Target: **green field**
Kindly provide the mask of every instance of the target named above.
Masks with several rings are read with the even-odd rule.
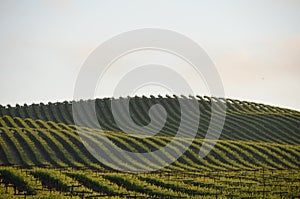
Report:
[[[147,138],[137,138],[123,133],[114,120],[110,104],[112,99],[118,103],[118,110],[121,115],[124,108],[124,98],[114,99],[109,98],[85,101],[10,106],[0,106],[0,175],[1,179],[0,198],[24,197],[41,198],[113,198],[145,198],[149,197],[156,198],[292,198],[300,197],[300,112],[256,103],[234,100],[203,97],[197,96],[199,106],[201,114],[197,135],[189,149],[176,161],[170,165],[156,172],[145,174],[120,173],[97,161],[82,144],[72,117],[72,103],[78,103],[82,109],[81,112],[86,118],[90,117],[87,110],[90,103],[95,102],[98,120],[103,130],[90,128],[91,124],[82,122],[80,129],[93,135],[103,133],[119,147],[132,152],[147,152],[157,150],[169,143],[179,128],[181,114],[178,98],[188,99],[184,96],[178,97],[174,96],[156,97],[136,97],[130,98],[130,110],[131,116],[135,123],[141,126],[147,125],[150,121],[148,114],[149,108],[155,104],[161,104],[165,109],[168,115],[165,125],[157,135]],[[203,159],[198,155],[210,122],[212,100],[218,105],[215,111],[221,115],[218,106],[227,106],[226,118],[223,130],[219,140],[210,153]],[[145,159],[132,160],[135,166],[142,169],[152,163]],[[110,154],[103,143],[90,139],[96,144],[103,144],[102,153],[107,153],[107,158],[118,159],[114,154]],[[175,150],[183,145],[188,139],[174,140],[176,145]],[[188,133],[191,127],[190,122],[188,121],[181,126]],[[164,154],[164,157],[153,157],[160,161],[168,159],[170,154]],[[197,116],[191,110],[190,121]],[[213,141],[204,144],[210,145]],[[154,118],[160,118],[159,114]]]

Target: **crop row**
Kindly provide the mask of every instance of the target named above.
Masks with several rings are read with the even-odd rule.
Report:
[[[211,119],[211,104],[215,103],[216,117],[223,117],[222,107],[227,107],[227,113],[225,122],[220,139],[229,140],[240,140],[263,141],[279,143],[295,144],[299,144],[300,136],[299,130],[300,120],[300,112],[256,103],[227,99],[210,98],[201,96],[187,98],[183,96],[179,97],[174,96],[156,97],[152,97],[148,98],[144,97],[139,97],[112,99],[110,98],[73,102],[69,102],[41,104],[36,104],[12,107],[10,106],[0,106],[0,114],[4,123],[0,125],[11,127],[21,126],[35,128],[70,128],[63,124],[74,125],[72,109],[72,104],[76,106],[76,111],[80,113],[79,124],[88,127],[97,127],[98,121],[102,129],[113,131],[123,131],[116,122],[112,112],[112,103],[116,106],[115,108],[120,118],[119,122],[132,131],[137,130],[136,125],[141,126],[145,126],[151,122],[156,124],[163,120],[159,111],[153,113],[152,121],[149,116],[149,110],[153,105],[158,104],[162,105],[166,111],[167,115],[166,122],[162,129],[159,131],[158,135],[162,135],[173,136],[177,133],[179,126],[187,133],[192,132],[194,121],[200,117],[197,138],[204,138],[209,126],[213,131],[217,131],[217,123],[210,123]],[[192,107],[187,106],[189,117],[184,121],[181,120],[180,100],[184,100],[188,101],[193,99],[198,100],[200,115],[195,114]],[[97,122],[91,119],[94,107],[96,112]],[[129,100],[129,117],[126,113],[126,104]],[[149,127],[148,132],[156,128]],[[46,124],[41,121],[47,121]],[[9,119],[11,116],[14,120]],[[36,121],[35,125],[32,121]],[[157,127],[157,125],[152,126]]]
[[[112,172],[106,173],[89,170],[80,171],[76,170],[39,169],[39,168],[17,170],[17,168],[9,167],[0,168],[2,180],[0,184],[9,185],[7,189],[0,185],[0,192],[4,197],[11,198],[15,195],[19,194],[30,195],[29,190],[38,197],[49,198],[94,197],[105,197],[124,198],[131,197],[158,198],[213,198],[217,197],[224,198],[239,198],[244,197],[267,198],[291,198],[299,197],[300,178],[300,174],[299,170],[255,170],[196,172],[165,172],[138,174],[131,174]],[[25,186],[26,184],[27,188],[20,188],[19,193],[12,192],[10,188]]]
[[[31,119],[23,120],[19,118],[11,118],[6,115],[6,119],[12,123],[15,127],[0,127],[0,152],[0,160],[2,165],[8,165],[15,164],[25,166],[37,165],[42,166],[67,167],[79,168],[88,167],[94,169],[110,169],[106,165],[97,161],[84,146],[80,137],[72,125],[57,124],[53,122],[35,121]],[[198,157],[200,149],[204,140],[196,138],[192,143],[188,150],[176,161],[164,169],[179,170],[211,170],[216,169],[220,170],[270,168],[282,169],[289,168],[299,168],[300,164],[300,149],[298,145],[291,145],[275,143],[226,140],[219,140],[207,157],[203,158]],[[104,162],[114,162],[123,166],[123,163],[116,154],[111,153],[109,149],[109,145],[113,143],[125,150],[135,152],[147,152],[154,151],[168,144],[172,139],[172,137],[164,136],[157,136],[143,139],[134,137],[118,132],[106,132],[84,128],[85,133],[81,135],[87,143],[100,153],[106,154]],[[132,165],[141,169],[154,168],[158,166],[141,157],[131,161]],[[179,150],[190,141],[186,139],[173,139],[173,146],[174,151]],[[172,159],[172,155],[164,151],[162,156],[151,155],[158,162],[163,162]],[[209,141],[204,143],[203,147],[207,149],[213,142]],[[18,128],[15,121],[19,121],[20,124],[25,123]],[[2,124],[6,121],[0,117],[0,123]],[[111,142],[103,138],[104,134]],[[29,126],[37,126],[35,129]]]

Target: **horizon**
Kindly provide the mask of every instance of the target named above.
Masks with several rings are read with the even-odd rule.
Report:
[[[9,105],[12,107],[16,107],[17,105],[22,106],[26,105],[29,106],[34,104],[38,104],[42,103],[46,105],[49,103],[53,103],[51,104],[57,103],[61,103],[65,102],[72,103],[70,102],[75,101],[77,102],[83,100],[83,101],[100,99],[113,99],[111,98],[117,99],[131,97],[129,98],[139,97],[141,97],[139,98],[146,96],[144,97],[150,98],[151,95],[157,98],[157,97],[162,96],[160,97],[166,98],[167,95],[173,98],[173,95],[171,94],[159,95],[161,94],[153,94],[155,95],[149,94],[150,95],[143,94],[143,95],[125,96],[113,97],[107,96],[101,97],[97,97],[93,99],[87,99],[73,100],[75,99],[67,100],[51,101],[39,102],[25,103],[7,104],[0,104],[0,106],[6,107]],[[229,98],[225,98],[225,99],[238,100],[243,102],[247,102],[259,104],[268,105],[275,107],[286,109],[288,109],[300,112],[300,110],[295,109],[287,107],[284,107],[276,105],[268,104],[261,102],[252,101],[240,99]],[[215,96],[197,95],[193,95],[193,97],[199,96],[202,97],[215,97]],[[177,95],[175,96],[179,97],[182,95]],[[186,95],[185,95],[183,96],[190,97]],[[217,96],[216,98],[218,98]]]

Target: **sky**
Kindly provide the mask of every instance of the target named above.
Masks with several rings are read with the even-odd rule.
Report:
[[[0,0],[0,104],[4,105],[27,104],[43,102],[55,102],[73,99],[74,86],[79,72],[82,65],[92,51],[103,42],[120,33],[141,28],[161,28],[175,31],[188,37],[203,47],[214,63],[221,78],[227,98],[251,101],[300,110],[300,11],[300,0],[277,0],[211,1],[154,1],[100,1],[78,1],[62,0],[30,1]],[[162,94],[159,89],[152,89],[153,94]],[[97,97],[106,97],[108,93],[100,93]],[[199,95],[210,95],[204,89]],[[151,88],[143,92],[152,92]]]

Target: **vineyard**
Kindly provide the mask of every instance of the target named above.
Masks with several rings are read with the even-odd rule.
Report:
[[[204,97],[151,96],[150,98],[144,97],[134,97],[129,100],[130,117],[138,126],[145,126],[150,122],[149,109],[156,104],[163,105],[167,114],[166,123],[156,136],[144,138],[134,137],[122,132],[114,119],[111,106],[112,101],[116,102],[120,116],[125,111],[125,98],[113,99],[109,98],[84,101],[26,105],[20,106],[0,106],[0,198],[26,197],[31,198],[294,198],[300,197],[300,112],[267,105],[236,100]],[[84,146],[77,132],[81,130],[88,133],[87,140],[96,145],[102,145],[100,153],[105,153],[108,161],[119,159],[116,155],[109,152],[106,141],[93,139],[94,134],[104,134],[115,144],[124,150],[143,153],[158,150],[172,141],[175,143],[174,151],[180,149],[188,140],[183,138],[177,140],[172,138],[179,129],[181,114],[179,99],[192,100],[197,99],[201,115],[196,137],[187,151],[177,160],[170,165],[158,171],[145,174],[136,174],[122,173],[114,170],[94,158]],[[206,146],[212,145],[214,141],[202,142],[208,129],[212,112],[212,101],[216,104],[215,110],[217,114],[222,115],[222,107],[227,107],[225,124],[218,142],[209,154],[203,158],[199,158],[199,152],[202,145]],[[92,103],[95,107],[97,118],[102,129],[90,128],[89,120],[82,121],[80,127],[75,125],[73,118],[72,106],[75,102],[86,119],[90,117],[88,110]],[[154,166],[146,159],[131,160],[136,168],[147,169],[145,165]],[[197,116],[190,111],[189,119],[181,126],[188,134],[191,130],[191,123]],[[163,157],[153,156],[158,161],[165,161],[171,158],[169,153],[165,153]],[[217,132],[214,124],[210,127]],[[158,113],[154,118],[161,118]],[[135,126],[129,126],[133,131]],[[126,117],[122,122],[126,123]]]
[[[2,183],[0,190],[0,198],[24,197],[37,198],[300,198],[300,174],[299,170],[271,170],[215,171],[189,172],[161,172],[141,174],[133,174],[94,170],[79,169],[75,169],[71,167],[46,169],[47,168],[35,168],[1,167],[0,172]]]

